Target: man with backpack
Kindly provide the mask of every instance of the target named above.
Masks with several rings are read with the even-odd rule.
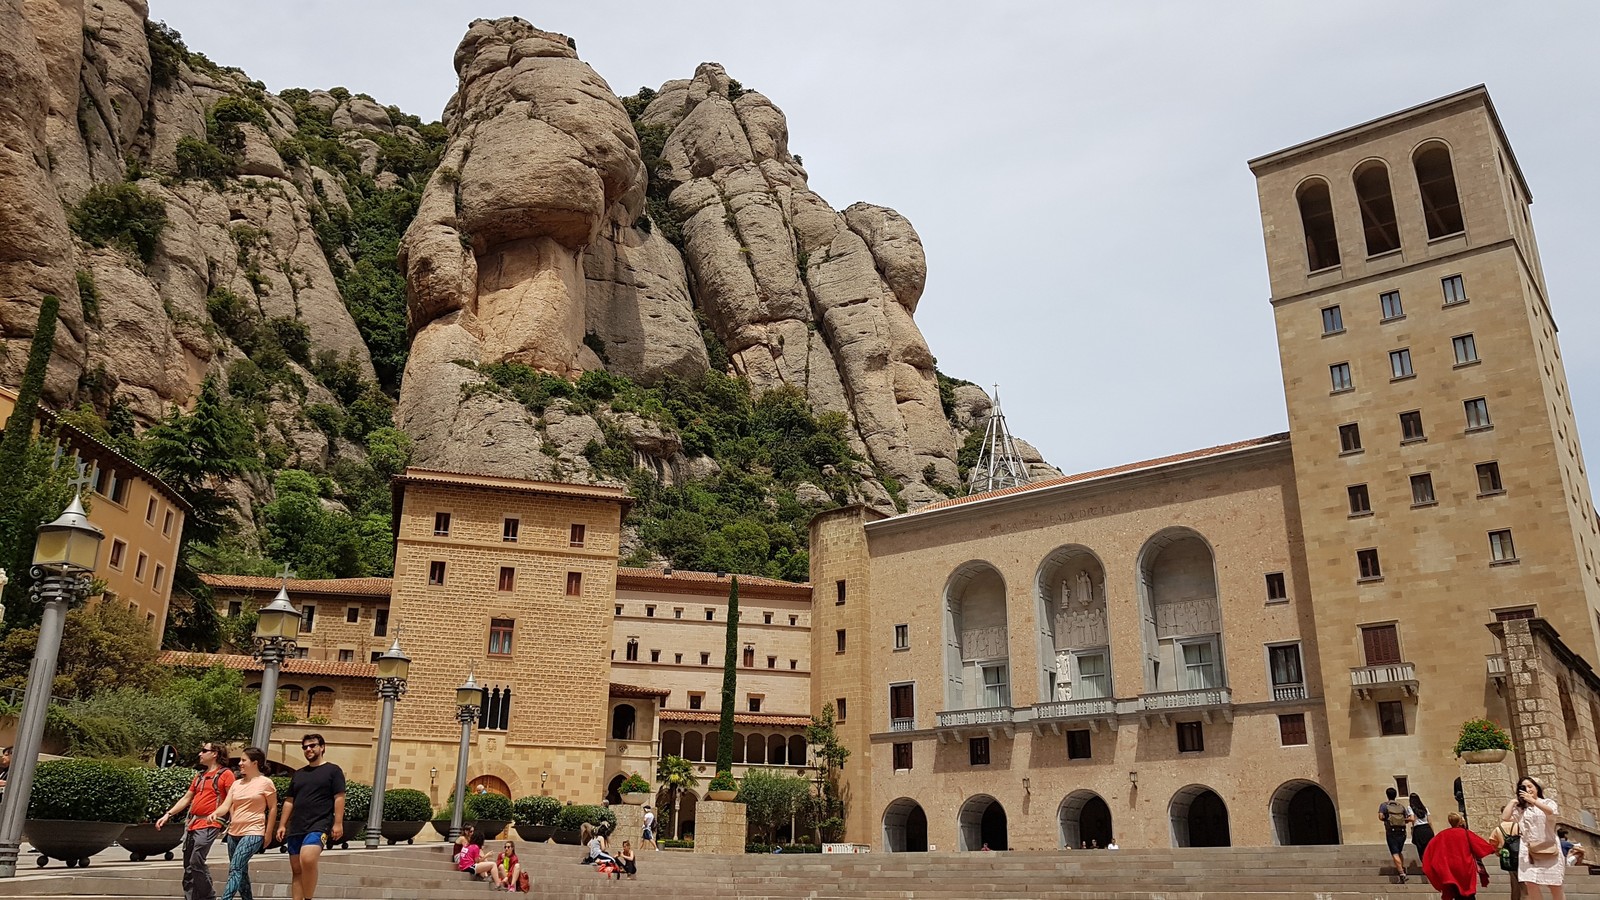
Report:
[[[211,740],[201,747],[198,758],[204,770],[193,778],[186,793],[155,823],[157,830],[166,825],[170,818],[188,808],[189,814],[183,848],[184,865],[182,882],[185,900],[215,900],[216,895],[207,860],[211,847],[223,830],[222,823],[212,817],[234,782],[234,774],[225,767],[226,759],[223,744]]]
[[[1405,884],[1407,880],[1403,851],[1406,841],[1408,825],[1415,820],[1412,810],[1397,800],[1398,793],[1396,788],[1391,787],[1386,790],[1386,801],[1379,805],[1379,818],[1384,826],[1387,847],[1398,873],[1399,883]]]

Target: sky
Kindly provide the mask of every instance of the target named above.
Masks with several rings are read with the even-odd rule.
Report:
[[[1600,460],[1600,311],[1581,274],[1600,231],[1585,210],[1600,206],[1595,160],[1600,141],[1600,3],[1376,2],[860,2],[576,2],[541,4],[503,2],[150,0],[150,12],[219,64],[240,66],[271,89],[344,86],[433,121],[455,88],[453,50],[472,19],[513,15],[574,38],[580,53],[620,95],[691,75],[699,62],[718,61],[747,88],[762,91],[787,114],[791,151],[804,157],[812,188],[838,209],[860,200],[891,207],[908,217],[924,241],[930,274],[916,318],[944,373],[999,389],[1011,429],[1064,471],[1081,471],[1273,433],[1287,428],[1254,182],[1246,160],[1480,83],[1487,84],[1534,196],[1533,217],[1588,467]]]

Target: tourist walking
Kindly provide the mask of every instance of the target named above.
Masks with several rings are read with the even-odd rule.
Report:
[[[1419,863],[1426,850],[1427,844],[1434,836],[1434,831],[1429,822],[1427,808],[1417,793],[1411,793],[1408,798],[1413,818],[1413,823],[1411,831],[1412,841],[1418,852]]]
[[[1404,884],[1408,881],[1403,855],[1403,850],[1406,840],[1408,825],[1414,820],[1411,810],[1397,800],[1398,792],[1393,786],[1386,790],[1386,800],[1379,806],[1378,817],[1384,828],[1387,847],[1398,874],[1399,883]]]
[[[268,836],[274,832],[277,809],[277,794],[275,784],[262,771],[267,758],[260,748],[249,747],[243,750],[239,763],[240,776],[236,779],[216,814],[218,820],[229,817],[226,839],[230,857],[229,877],[221,900],[254,900],[248,865],[250,858],[263,850]]]
[[[1540,900],[1546,888],[1552,900],[1564,900],[1564,874],[1566,859],[1562,853],[1556,829],[1557,805],[1554,800],[1545,798],[1542,785],[1531,776],[1525,776],[1517,782],[1516,798],[1508,803],[1502,811],[1502,833],[1519,833],[1521,837],[1518,858],[1517,879],[1524,887],[1524,895],[1531,900]],[[1514,830],[1508,831],[1506,826],[1513,826]]]
[[[222,745],[217,742],[205,742],[197,755],[203,770],[193,778],[186,793],[164,814],[155,823],[157,830],[163,828],[172,817],[187,809],[189,813],[183,845],[183,869],[182,882],[185,900],[213,900],[216,896],[207,858],[213,844],[222,831],[216,812],[234,782],[234,774],[225,767],[226,758]]]
[[[647,844],[651,850],[659,851],[659,847],[656,842],[655,836],[656,824],[656,817],[651,805],[644,805],[644,822],[641,840],[641,849]]]
[[[293,900],[312,900],[317,886],[319,861],[326,835],[330,843],[342,840],[346,787],[344,775],[340,766],[325,761],[326,745],[322,735],[313,733],[302,736],[301,747],[308,764],[292,775],[276,834],[277,839],[285,844],[290,857]]]
[[[1433,887],[1440,891],[1442,900],[1471,900],[1480,888],[1487,885],[1489,879],[1479,860],[1495,853],[1494,845],[1468,830],[1463,815],[1452,811],[1447,817],[1449,827],[1427,842],[1421,862],[1423,873]]]

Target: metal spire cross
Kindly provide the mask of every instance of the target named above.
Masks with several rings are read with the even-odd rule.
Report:
[[[969,472],[968,493],[972,494],[1027,484],[1031,479],[1017,449],[1005,421],[997,386],[995,384],[990,414],[987,419],[984,439],[978,461]]]
[[[76,493],[81,495],[93,480],[87,472],[87,467],[85,462],[80,459],[76,463],[76,476],[68,480],[68,484],[73,487]]]
[[[280,573],[281,582],[283,587],[286,588],[287,582],[291,578],[295,577],[296,573],[291,568],[289,563],[285,562]]]

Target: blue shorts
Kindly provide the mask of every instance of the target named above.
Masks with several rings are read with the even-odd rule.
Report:
[[[298,855],[303,847],[314,845],[321,849],[323,842],[323,832],[309,832],[302,834],[288,834],[285,843],[286,849],[291,856]]]

